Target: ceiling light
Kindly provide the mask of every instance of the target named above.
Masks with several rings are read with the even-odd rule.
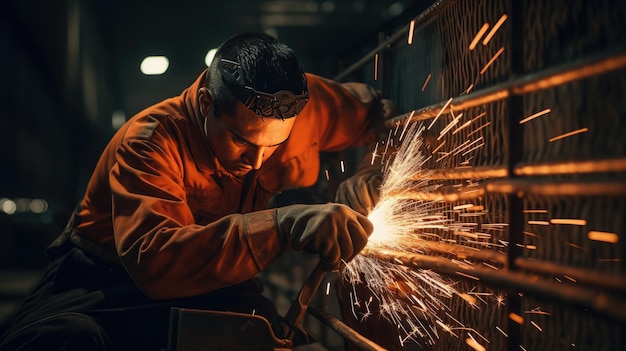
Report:
[[[211,63],[212,62],[217,50],[218,49],[214,48],[208,51],[205,57],[205,63],[207,67],[210,67]]]
[[[169,59],[165,56],[149,56],[144,58],[140,66],[141,72],[146,75],[159,75],[164,73],[168,69],[169,65]]]

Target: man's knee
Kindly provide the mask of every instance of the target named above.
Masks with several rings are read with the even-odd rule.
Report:
[[[56,350],[103,350],[106,348],[104,334],[99,324],[90,317],[86,315],[78,313],[62,313],[37,321],[6,335],[0,344],[0,350],[41,350],[45,349]]]

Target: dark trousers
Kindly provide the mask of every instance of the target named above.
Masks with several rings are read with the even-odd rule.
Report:
[[[154,301],[143,294],[121,266],[88,254],[67,240],[62,240],[48,249],[49,263],[40,282],[24,301],[13,322],[0,340],[0,350],[161,350],[167,347],[170,308],[177,307],[250,313],[254,312],[267,318],[271,323],[280,319],[272,303],[261,295],[262,287],[257,281],[250,281],[236,286],[215,291],[205,295],[165,301]]]

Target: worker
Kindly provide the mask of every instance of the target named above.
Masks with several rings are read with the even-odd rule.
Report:
[[[273,304],[262,296],[262,286],[255,277],[286,249],[318,254],[326,270],[336,270],[363,249],[374,227],[364,215],[375,197],[360,193],[375,193],[380,174],[361,172],[340,187],[342,203],[297,204],[267,209],[269,198],[287,189],[310,186],[316,182],[319,170],[319,151],[334,151],[375,142],[377,130],[394,106],[369,85],[358,83],[339,83],[303,71],[291,49],[267,34],[247,33],[228,38],[219,48],[210,66],[181,94],[151,106],[132,117],[112,137],[96,165],[83,197],[62,233],[46,250],[48,263],[41,280],[25,300],[0,342],[0,350],[160,350],[167,346],[170,307],[181,307],[260,314],[272,322],[279,317]]]

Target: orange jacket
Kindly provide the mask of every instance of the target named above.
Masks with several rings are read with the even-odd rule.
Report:
[[[199,126],[198,89],[204,85],[205,73],[202,73],[192,85],[177,96],[147,108],[130,119],[114,136],[99,159],[78,209],[74,224],[81,241],[116,254],[140,289],[156,300],[198,295],[251,279],[268,265],[284,249],[277,231],[275,211],[266,209],[269,197],[288,188],[313,185],[319,175],[319,151],[334,151],[374,141],[373,125],[374,115],[370,110],[377,98],[375,90],[365,85],[357,83],[341,84],[307,73],[310,101],[298,116],[288,141],[279,147],[254,175],[248,184],[230,176],[220,164]]]

